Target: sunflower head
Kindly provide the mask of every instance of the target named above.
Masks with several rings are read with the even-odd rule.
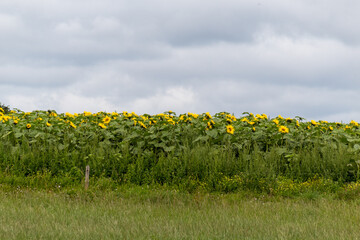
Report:
[[[102,119],[103,123],[107,124],[110,123],[111,119],[109,116],[106,116],[106,117]]]
[[[280,126],[279,128],[279,132],[282,133],[289,133],[289,129],[285,126]]]
[[[232,125],[228,125],[227,127],[226,125],[226,129],[227,133],[232,134],[234,134],[235,129]]]

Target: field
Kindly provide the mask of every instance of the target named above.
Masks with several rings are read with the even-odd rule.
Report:
[[[0,109],[0,183],[11,185],[48,188],[55,187],[69,187],[83,183],[85,166],[89,164],[91,171],[91,181],[104,188],[114,188],[118,185],[126,184],[167,186],[190,192],[197,190],[211,192],[235,192],[241,190],[250,190],[272,194],[291,195],[314,189],[325,192],[334,192],[341,188],[357,190],[359,177],[360,151],[359,124],[353,120],[349,123],[329,123],[325,121],[305,121],[302,117],[290,118],[277,117],[271,118],[264,114],[244,113],[240,118],[224,112],[213,115],[206,113],[200,114],[190,113],[177,115],[171,111],[155,115],[128,113],[85,112],[80,114],[59,114],[54,111],[43,111],[23,112],[16,109],[6,113]]]
[[[0,239],[358,239],[360,232],[356,225],[359,221],[360,173],[360,130],[358,122],[341,123],[311,120],[307,121],[301,117],[287,118],[280,116],[270,117],[265,114],[244,113],[240,118],[225,112],[212,115],[189,113],[178,115],[171,111],[155,115],[128,113],[87,112],[76,114],[43,111],[23,112],[19,110],[6,111],[0,107]],[[86,165],[90,165],[90,188],[84,191],[84,173]]]

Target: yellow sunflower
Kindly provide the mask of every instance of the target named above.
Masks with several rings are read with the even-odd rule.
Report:
[[[231,125],[227,125],[229,126],[226,126],[227,133],[232,134],[234,134],[235,128]]]
[[[279,128],[279,132],[282,133],[289,133],[289,129],[285,126],[280,126]]]

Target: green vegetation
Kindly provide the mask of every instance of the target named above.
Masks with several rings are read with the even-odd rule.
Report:
[[[167,112],[163,114],[138,116],[134,113],[104,113],[58,114],[53,111],[37,111],[26,113],[18,110],[7,112],[0,107],[0,183],[27,186],[49,188],[59,185],[67,187],[80,185],[84,177],[85,166],[90,164],[92,181],[99,181],[113,186],[126,184],[145,185],[162,185],[191,192],[199,190],[204,191],[234,192],[242,190],[249,190],[274,194],[281,192],[301,192],[308,188],[317,188],[321,191],[332,192],[349,184],[359,182],[360,150],[359,124],[353,120],[348,124],[310,121],[306,123],[300,116],[294,119],[278,117],[270,119],[266,114],[245,113],[243,117],[238,118],[228,113],[219,113],[212,116],[208,113],[200,114],[188,113],[177,116],[174,112]],[[284,183],[294,187],[283,187]]]
[[[10,107],[0,102],[0,107],[3,111],[6,115],[7,114],[10,113],[10,109],[11,111]]]
[[[255,195],[251,193],[221,194],[196,193],[190,194],[178,191],[134,186],[130,188],[125,187],[111,191],[89,191],[73,190],[51,192],[37,191],[20,188],[4,190],[4,186],[0,193],[0,239],[160,239],[358,239],[360,232],[358,225],[360,218],[360,207],[359,200],[343,201],[335,195],[306,195],[293,199],[279,198],[266,195]]]
[[[105,113],[59,114],[53,111],[36,111],[27,113],[8,109],[2,104],[0,115],[0,239],[357,239],[360,233],[356,223],[360,220],[359,210],[360,184],[360,131],[358,122],[352,121],[348,124],[311,121],[307,122],[299,117],[294,119],[247,113],[239,119],[228,113],[219,113],[212,116],[208,113],[200,114],[189,113],[180,115],[170,112],[151,116],[146,114],[139,116],[133,113]],[[84,191],[84,172],[86,164],[90,166],[90,188]]]

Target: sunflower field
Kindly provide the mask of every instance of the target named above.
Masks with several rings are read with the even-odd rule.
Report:
[[[321,121],[306,121],[302,117],[286,118],[279,116],[271,118],[264,114],[243,113],[239,118],[225,111],[212,115],[208,113],[199,114],[187,113],[178,115],[171,111],[154,115],[123,112],[100,112],[96,113],[86,112],[77,114],[42,111],[24,112],[16,109],[6,113],[0,107],[0,181],[12,181],[16,184],[17,179],[37,179],[36,176],[46,176],[49,181],[53,179],[65,185],[83,182],[85,165],[90,165],[92,179],[108,179],[119,184],[127,183],[141,185],[156,184],[182,187],[188,189],[202,187],[209,190],[232,191],[242,188],[270,189],[272,183],[282,178],[303,182],[316,178],[346,183],[359,181],[360,176],[360,128],[357,122],[344,123]]]

